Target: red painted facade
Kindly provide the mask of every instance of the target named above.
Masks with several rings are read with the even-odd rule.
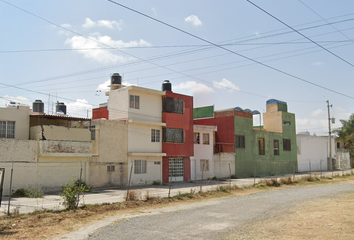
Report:
[[[173,128],[179,128],[184,129],[184,143],[162,143],[162,152],[166,153],[167,157],[163,157],[163,182],[169,182],[169,158],[184,158],[184,181],[189,181],[191,177],[190,161],[190,157],[194,155],[193,130],[193,97],[185,95],[174,93],[171,91],[166,91],[166,97],[169,97],[179,99],[183,99],[184,103],[183,114],[170,113],[162,112],[162,122],[166,123],[166,127]]]
[[[98,108],[92,109],[92,119],[101,119],[103,118],[108,119],[109,113],[107,107],[102,107]]]
[[[223,117],[223,114],[217,115],[215,112],[214,117],[215,118],[196,119],[194,120],[194,124],[201,125],[208,125],[217,126],[217,131],[215,134],[215,151],[216,153],[221,152],[226,152],[233,153],[235,152],[234,147],[234,117],[235,116],[226,114]]]

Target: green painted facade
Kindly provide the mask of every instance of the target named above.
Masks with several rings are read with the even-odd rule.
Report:
[[[284,106],[282,106],[277,110],[281,112],[282,133],[256,129],[253,128],[253,119],[239,116],[234,116],[234,122],[235,136],[239,135],[245,137],[245,148],[238,148],[235,144],[235,172],[237,177],[265,176],[292,173],[297,171],[297,149],[296,140],[295,115],[291,113],[286,112]],[[259,139],[264,139],[264,155],[260,154],[259,145]],[[283,138],[284,139],[290,140],[290,151],[284,150]],[[279,155],[276,155],[274,149],[274,140],[279,140]],[[274,112],[275,115],[278,112]]]
[[[205,106],[207,107],[203,107],[195,108],[193,110],[193,119],[204,118],[213,117],[214,115],[214,106]]]

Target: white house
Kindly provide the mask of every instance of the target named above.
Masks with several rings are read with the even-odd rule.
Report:
[[[201,180],[215,177],[214,170],[214,145],[215,147],[214,134],[217,130],[217,126],[197,125],[193,125],[194,133],[194,156],[191,160],[191,180]]]
[[[109,112],[109,121],[125,121],[127,124],[127,156],[128,154],[127,163],[128,179],[130,179],[132,185],[142,185],[151,184],[155,181],[162,182],[162,157],[167,156],[162,151],[162,127],[167,126],[162,121],[162,97],[166,92],[135,86],[124,86],[112,87],[108,94],[109,98],[108,110]]]

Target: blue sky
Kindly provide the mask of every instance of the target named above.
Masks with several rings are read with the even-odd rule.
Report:
[[[32,1],[11,0],[11,5],[5,1],[0,0],[0,28],[2,33],[0,40],[0,107],[10,100],[30,105],[37,99],[44,101],[46,112],[52,113],[55,101],[67,103],[69,114],[73,116],[91,116],[91,109],[108,100],[104,94],[110,75],[118,71],[123,77],[123,82],[160,90],[163,80],[168,79],[172,82],[173,91],[194,96],[194,107],[214,105],[216,110],[237,106],[265,112],[267,99],[273,98],[288,102],[288,111],[296,114],[297,132],[309,131],[318,135],[327,135],[328,129],[326,100],[333,104],[331,111],[336,120],[333,128],[340,127],[339,119],[347,119],[354,110],[354,96],[352,88],[352,78],[354,70],[354,1],[314,0],[265,1],[257,0],[251,1],[308,38],[302,36],[254,6],[246,0],[224,1],[116,1],[122,4],[211,42],[233,51],[232,53],[166,26],[105,0],[47,1],[42,0]],[[323,88],[332,89],[336,94]],[[258,116],[254,121],[258,125]],[[318,46],[307,38],[322,46]]]

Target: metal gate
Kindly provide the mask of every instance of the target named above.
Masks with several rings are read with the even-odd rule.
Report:
[[[169,175],[170,181],[183,181],[184,179],[184,159],[182,158],[169,158]]]

